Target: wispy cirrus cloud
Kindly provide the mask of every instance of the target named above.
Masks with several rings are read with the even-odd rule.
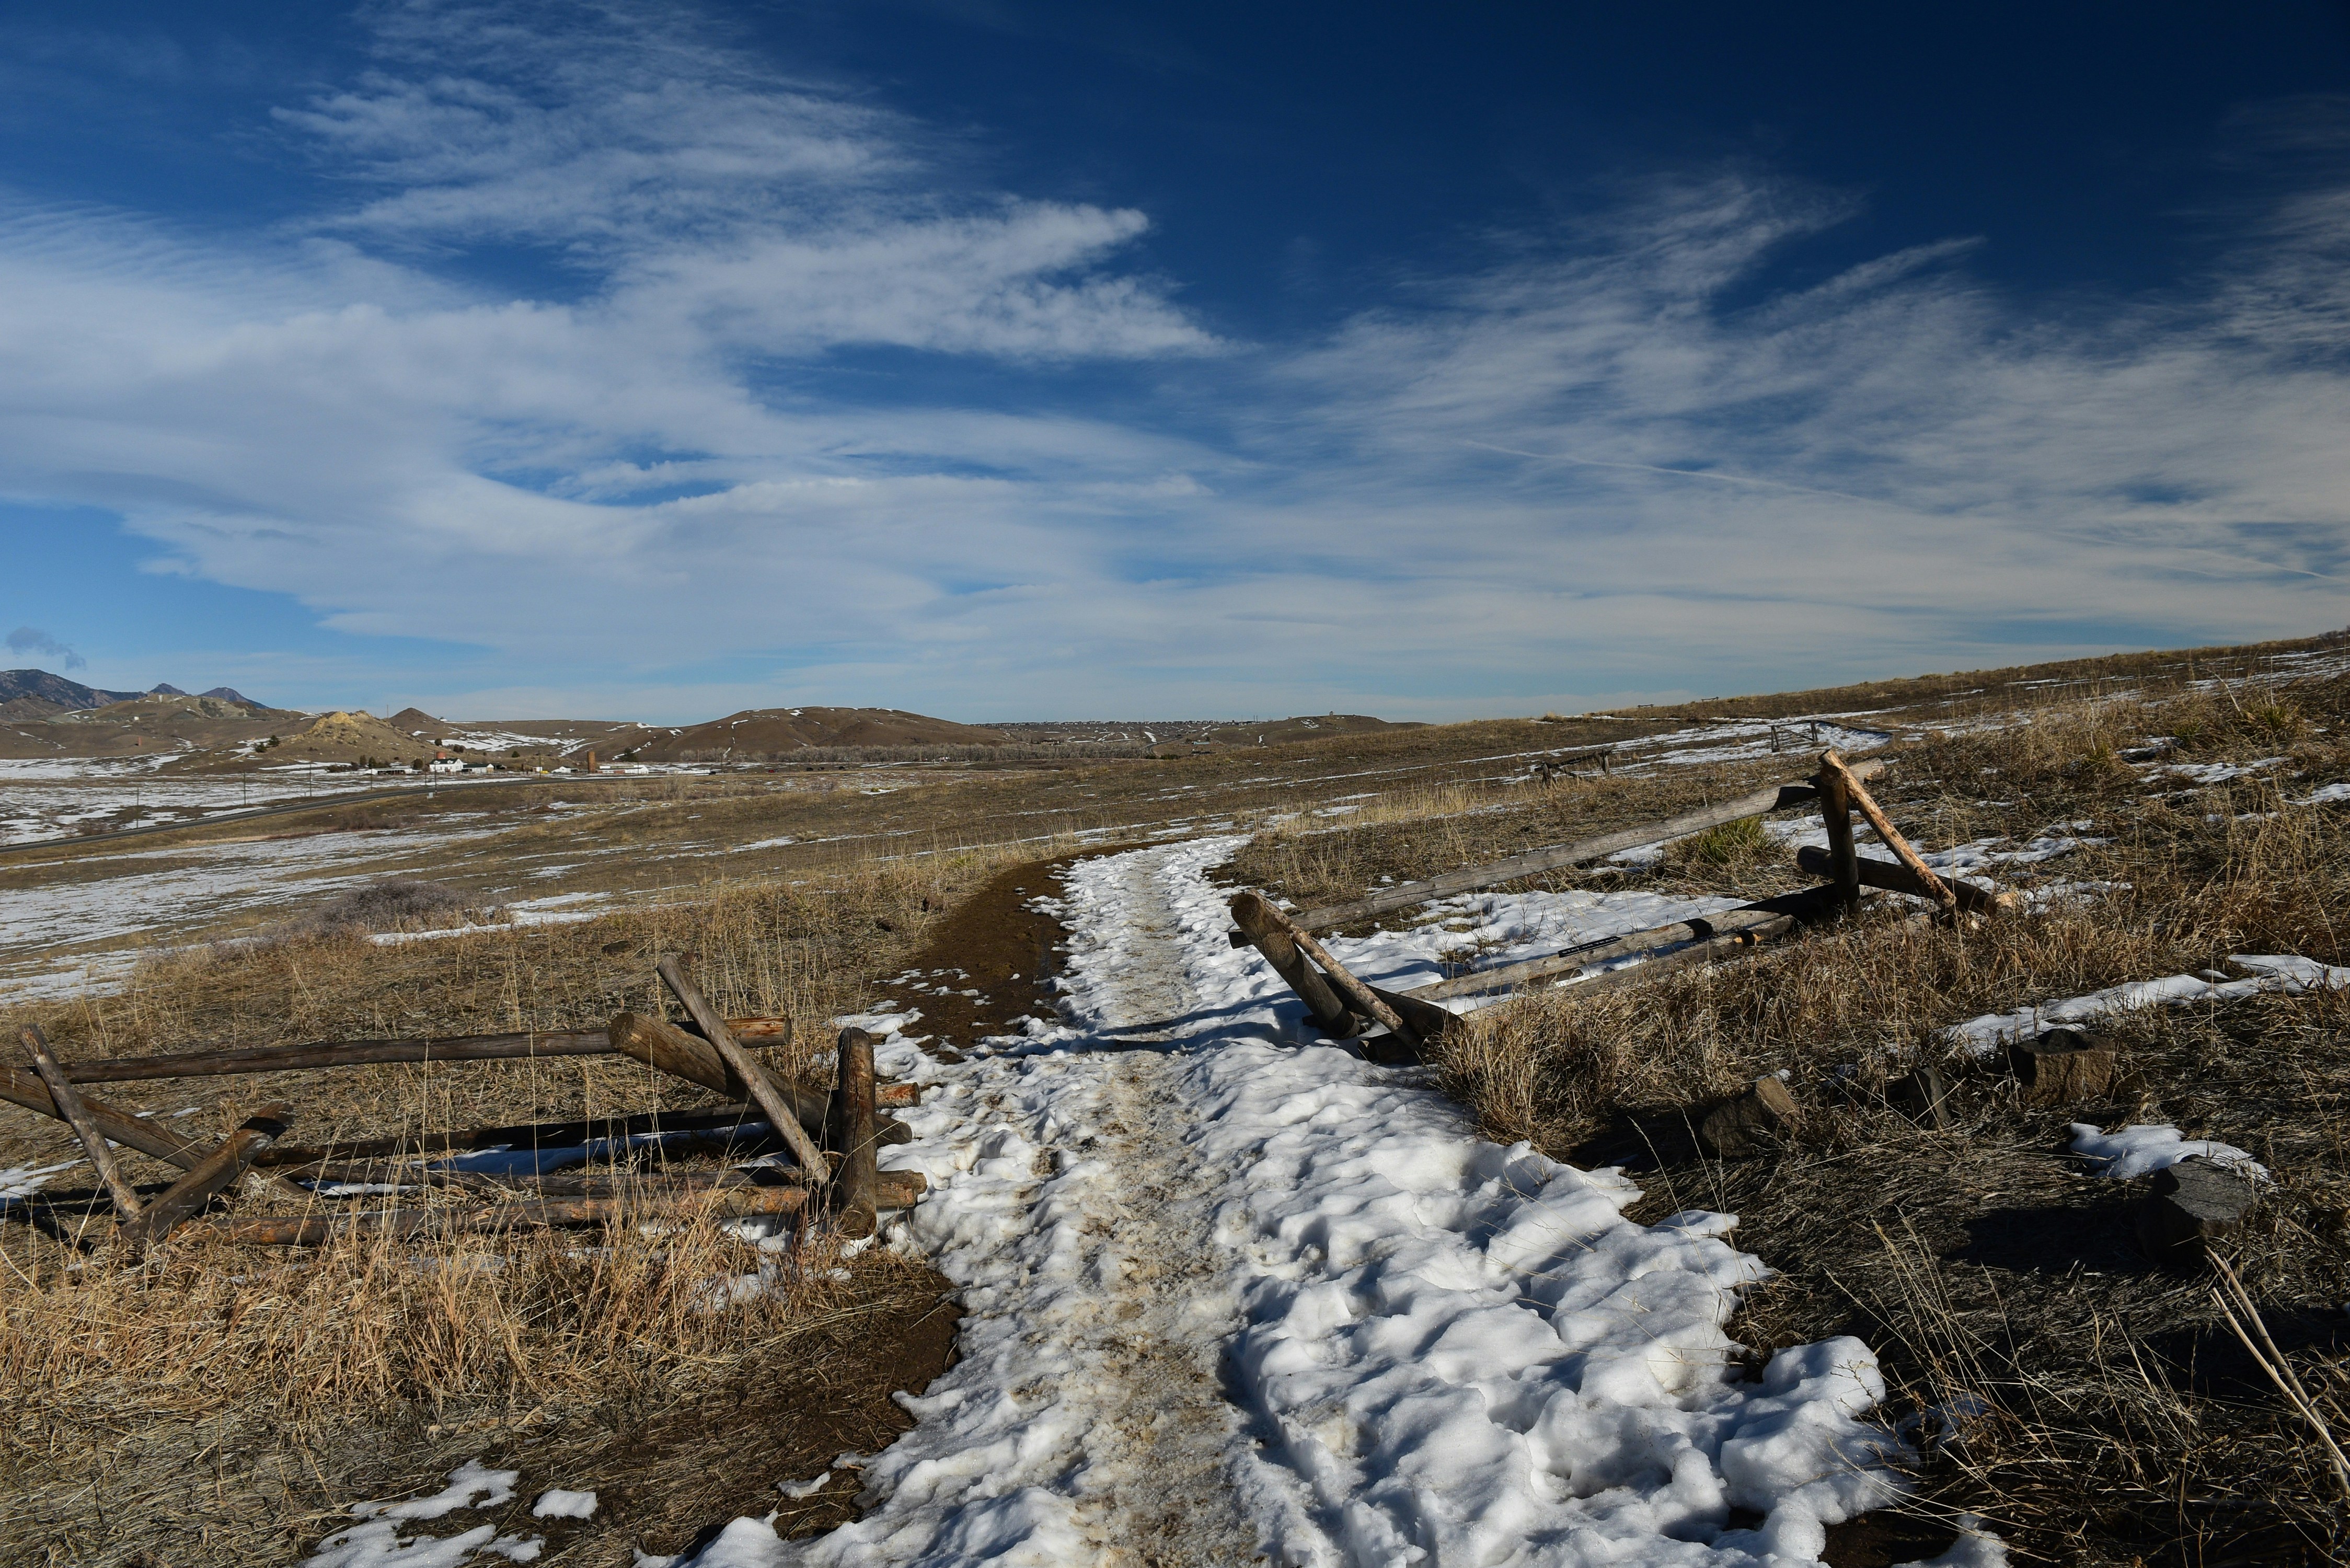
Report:
[[[2350,465],[2338,436],[2350,408],[2334,263],[2350,231],[2342,189],[2307,176],[2243,223],[2241,250],[2161,299],[2015,299],[1970,276],[1971,235],[1901,249],[1804,288],[1765,286],[1773,260],[1852,217],[1854,200],[1749,168],[1648,181],[1576,227],[1497,241],[1482,267],[1399,281],[1390,302],[1305,342],[1240,344],[1215,334],[1137,259],[1148,220],[1123,208],[1028,200],[976,181],[952,141],[837,84],[788,76],[672,13],[417,5],[378,9],[371,70],[279,116],[325,183],[307,219],[231,244],[118,214],[48,207],[0,222],[0,489],[109,506],[165,549],[169,569],[298,596],[333,626],[479,649],[435,701],[560,691],[685,715],[743,699],[866,701],[973,714],[1358,707],[1427,715],[1989,661],[2106,645],[2282,634],[2338,621]],[[482,259],[520,250],[548,263],[531,289],[493,287]]]

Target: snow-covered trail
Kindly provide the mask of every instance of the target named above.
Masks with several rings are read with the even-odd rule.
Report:
[[[1869,1419],[1884,1386],[1868,1347],[1848,1338],[1778,1352],[1758,1382],[1742,1376],[1725,1328],[1742,1290],[1769,1272],[1727,1242],[1731,1217],[1691,1211],[1644,1227],[1621,1217],[1638,1190],[1613,1171],[1586,1172],[1487,1141],[1414,1070],[1385,1069],[1300,1033],[1300,1008],[1253,953],[1228,948],[1222,895],[1207,878],[1239,839],[1170,844],[1079,864],[1069,875],[1061,911],[1071,934],[1064,1021],[992,1041],[957,1064],[893,1041],[884,1066],[933,1085],[889,1163],[928,1170],[935,1192],[908,1217],[909,1241],[962,1289],[962,1360],[922,1396],[904,1398],[919,1425],[863,1467],[866,1517],[816,1540],[783,1543],[762,1520],[738,1519],[691,1560],[698,1568],[960,1563],[1661,1564],[1740,1568],[1817,1562],[1827,1524],[1893,1498],[1888,1432]],[[1949,1562],[2002,1562],[1996,1543],[1969,1537]]]

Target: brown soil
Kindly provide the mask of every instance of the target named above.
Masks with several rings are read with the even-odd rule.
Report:
[[[655,1554],[681,1552],[706,1542],[733,1518],[781,1510],[774,1527],[787,1539],[816,1535],[858,1517],[861,1474],[837,1459],[877,1453],[915,1423],[893,1395],[920,1392],[951,1366],[960,1308],[951,1303],[946,1281],[927,1268],[910,1267],[874,1286],[879,1298],[792,1355],[786,1373],[748,1366],[693,1400],[666,1403],[658,1411],[621,1412],[550,1430],[540,1440],[521,1439],[484,1457],[485,1465],[524,1470],[523,1480],[499,1524],[501,1532],[546,1536],[545,1564],[625,1562],[630,1545]],[[532,1501],[549,1485],[598,1491],[598,1510],[589,1521],[538,1521],[528,1516]],[[821,1490],[796,1501],[775,1490],[779,1484],[812,1480],[830,1469],[833,1477]]]
[[[879,989],[902,1009],[921,1012],[920,1033],[930,1037],[934,1054],[959,1060],[954,1045],[1014,1030],[1022,1016],[1055,1017],[1058,1008],[1051,981],[1059,967],[1059,944],[1067,933],[1056,916],[1033,907],[1037,899],[1057,895],[1060,876],[1079,862],[1137,847],[1118,844],[1012,867],[986,882],[934,927],[906,969]]]

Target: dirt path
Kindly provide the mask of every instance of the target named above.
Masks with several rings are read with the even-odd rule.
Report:
[[[1254,1554],[1255,1531],[1238,1515],[1224,1472],[1240,1419],[1218,1387],[1221,1347],[1239,1327],[1238,1311],[1210,1249],[1211,1179],[1186,1133],[1195,1113],[1174,1094],[1167,1053],[1144,1044],[1171,1038],[1150,1023],[1182,1017],[1198,1004],[1180,961],[1172,913],[1153,883],[1154,859],[1140,856],[1124,861],[1120,873],[1135,906],[1159,917],[1115,937],[1121,946],[1122,1007],[1097,1023],[1111,1031],[1139,1028],[1132,1050],[1099,1054],[1089,1063],[1099,1075],[1107,1177],[1087,1190],[1088,1271],[1110,1287],[1090,1351],[1111,1417],[1087,1436],[1088,1457],[1113,1482],[1085,1500],[1079,1518],[1105,1562],[1170,1564],[1241,1562]]]
[[[1068,960],[1093,976],[1076,1041],[1054,1051],[972,1057],[945,1069],[969,1091],[945,1090],[939,1131],[969,1139],[964,1190],[975,1194],[953,1240],[988,1240],[956,1251],[966,1308],[959,1367],[909,1407],[926,1419],[888,1456],[887,1498],[863,1521],[806,1545],[805,1561],[874,1563],[939,1560],[1024,1560],[1013,1540],[1038,1558],[1163,1568],[1255,1560],[1258,1535],[1232,1485],[1232,1457],[1250,1447],[1220,1382],[1222,1349],[1239,1327],[1239,1302],[1212,1249],[1214,1179],[1191,1137],[1197,1115],[1175,1091],[1184,1047],[1173,1024],[1199,1007],[1182,961],[1180,927],[1163,888],[1173,849],[1118,857],[1115,899],[1141,918],[1108,923],[1070,920]],[[965,930],[951,999],[909,992],[925,1033],[943,1018],[1011,1014],[1006,1003],[1034,991],[1036,937],[1063,915],[1045,867],[1008,873],[989,931]],[[937,1472],[967,1468],[974,1449],[990,1453],[994,1473],[948,1487]],[[985,1516],[990,1538],[972,1542],[973,1519]]]

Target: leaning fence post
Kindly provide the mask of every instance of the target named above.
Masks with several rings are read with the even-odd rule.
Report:
[[[1346,999],[1347,1003],[1386,1027],[1399,1041],[1417,1051],[1422,1038],[1400,1015],[1398,1010],[1382,1000],[1335,959],[1315,939],[1273,905],[1255,895],[1244,893],[1235,897],[1235,906],[1243,898],[1255,898],[1254,915],[1288,938],[1295,947],[1326,971],[1330,985]]]
[[[1305,1002],[1317,1027],[1333,1037],[1345,1038],[1360,1033],[1362,1025],[1343,1000],[1305,958],[1293,940],[1269,914],[1273,906],[1253,891],[1243,891],[1230,901],[1230,910],[1239,929]]]
[[[20,1030],[20,1036],[59,1115],[70,1124],[110,1197],[121,1223],[136,1219],[142,1208],[81,1098],[52,1054],[38,1025],[26,1024]]]

